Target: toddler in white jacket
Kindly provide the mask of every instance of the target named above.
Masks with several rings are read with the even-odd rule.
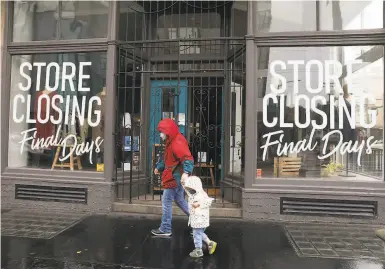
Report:
[[[209,226],[210,222],[209,209],[212,203],[213,199],[209,197],[202,187],[202,183],[199,177],[193,176],[185,177],[181,179],[182,186],[183,186],[188,196],[189,212],[190,213],[188,225],[192,227],[193,231],[193,235],[195,248],[190,254],[191,257],[198,258],[203,256],[202,245],[203,240],[208,246],[209,254],[214,254],[217,244],[217,243],[209,239],[207,235],[204,233],[205,229]]]

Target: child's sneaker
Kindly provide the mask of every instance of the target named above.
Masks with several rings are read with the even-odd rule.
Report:
[[[197,248],[195,249],[189,254],[190,256],[191,257],[196,258],[203,257],[203,253],[202,249]]]
[[[214,241],[210,241],[209,245],[208,243],[209,254],[211,255],[215,252],[217,245],[218,244]]]

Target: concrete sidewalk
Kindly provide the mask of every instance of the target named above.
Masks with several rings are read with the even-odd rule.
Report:
[[[100,215],[85,217],[78,214],[72,217],[64,214],[50,214],[50,218],[39,216],[38,212],[30,215],[35,215],[35,220],[27,219],[22,212],[12,215],[20,217],[13,222],[23,229],[23,223],[33,227],[38,227],[39,221],[44,219],[44,225],[19,237],[15,234],[2,237],[1,254],[2,254],[1,267],[6,269],[23,268],[63,268],[68,269],[83,268],[96,268],[100,269],[115,268],[131,268],[154,269],[167,268],[184,269],[188,268],[247,269],[330,269],[334,268],[353,269],[384,269],[385,260],[384,243],[374,235],[375,227],[349,226],[336,226],[320,227],[320,225],[298,224],[252,223],[239,220],[215,219],[207,231],[208,236],[218,242],[218,248],[213,256],[206,255],[203,259],[195,260],[188,257],[188,253],[193,249],[193,242],[190,236],[186,218],[178,217],[173,219],[173,236],[169,238],[154,238],[149,233],[150,229],[158,227],[160,216],[131,216],[118,214]],[[52,237],[38,238],[36,234],[45,230],[54,231],[55,225],[66,225],[62,223],[70,223],[69,229],[63,229]],[[12,219],[9,214],[2,222],[2,231],[7,232],[11,231]],[[36,238],[25,238],[32,233]],[[64,222],[65,217],[70,217],[71,221]]]

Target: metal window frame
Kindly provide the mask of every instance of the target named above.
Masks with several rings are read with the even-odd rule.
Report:
[[[5,68],[11,66],[12,62],[12,56],[19,55],[25,55],[57,53],[103,52],[107,52],[106,81],[106,88],[109,89],[107,93],[106,102],[107,108],[105,112],[106,126],[104,135],[106,139],[105,144],[104,159],[107,160],[103,176],[105,181],[112,181],[113,167],[113,158],[106,158],[106,156],[113,156],[114,152],[114,145],[110,142],[112,135],[110,125],[114,127],[114,104],[116,57],[117,21],[119,16],[118,7],[118,2],[112,1],[109,6],[108,15],[108,33],[106,38],[81,39],[75,40],[54,40],[42,41],[20,42],[12,42],[13,22],[13,2],[5,2],[5,23],[3,35],[4,47],[3,59],[1,63],[4,71],[1,75],[1,89],[9,89],[11,80],[11,68]],[[0,154],[2,159],[0,170],[1,174],[5,172],[10,173],[25,173],[26,168],[8,168],[8,150],[9,128],[10,90],[3,90],[0,92],[2,103],[1,110],[2,120],[0,121],[1,131],[1,138],[0,142],[2,150]],[[53,171],[53,174],[61,175],[64,171]],[[93,180],[100,180],[100,176],[95,175]],[[74,172],[77,174],[82,172]]]
[[[383,29],[331,31],[306,32],[302,31],[298,32],[278,32],[266,33],[256,32],[257,27],[256,22],[256,3],[249,0],[248,13],[248,36],[246,36],[246,41],[249,45],[246,49],[246,59],[249,60],[246,70],[256,70],[255,66],[258,62],[258,52],[260,47],[311,47],[342,46],[383,45],[385,50],[385,4],[383,4]],[[296,186],[305,182],[300,179],[263,179],[261,183],[255,179],[256,162],[257,116],[255,109],[257,102],[258,85],[254,73],[250,71],[246,73],[246,86],[247,90],[246,95],[246,131],[248,135],[246,139],[245,174],[245,189],[267,187],[273,189],[281,188],[279,186]],[[384,188],[385,176],[385,171],[383,171],[383,181],[375,182],[354,182],[361,186],[373,188],[377,189]],[[328,181],[329,186],[349,186],[352,181]],[[317,181],[316,186],[320,182],[316,178],[312,182]],[[384,84],[384,97],[385,95],[385,82]],[[385,138],[385,132],[383,129],[383,134]],[[253,46],[250,45],[253,41]],[[385,112],[385,107],[382,111]]]
[[[3,47],[0,53],[2,53],[2,61],[0,62],[2,71],[0,75],[1,76],[0,93],[0,100],[2,100],[2,104],[0,107],[1,112],[0,129],[1,134],[0,137],[0,145],[1,149],[0,154],[0,159],[2,160],[0,163],[0,173],[2,174],[5,170],[7,166],[8,160],[8,150],[9,116],[9,91],[3,89],[7,89],[10,82],[10,75],[9,77],[10,69],[5,67],[9,66],[10,60],[10,56],[7,50],[7,45],[9,41],[8,35],[9,33],[9,20],[8,18],[9,12],[7,12],[9,9],[9,1],[0,3],[5,10],[0,14],[5,16],[2,35],[0,37],[3,41]]]

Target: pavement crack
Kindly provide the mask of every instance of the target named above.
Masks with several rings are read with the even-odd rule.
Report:
[[[127,262],[129,262],[127,263],[131,262],[132,258],[136,255],[139,249],[141,249],[141,248],[137,248],[131,256],[129,257]],[[140,243],[140,247],[142,247],[147,240],[148,240],[149,236],[148,233],[145,238],[141,244]]]

